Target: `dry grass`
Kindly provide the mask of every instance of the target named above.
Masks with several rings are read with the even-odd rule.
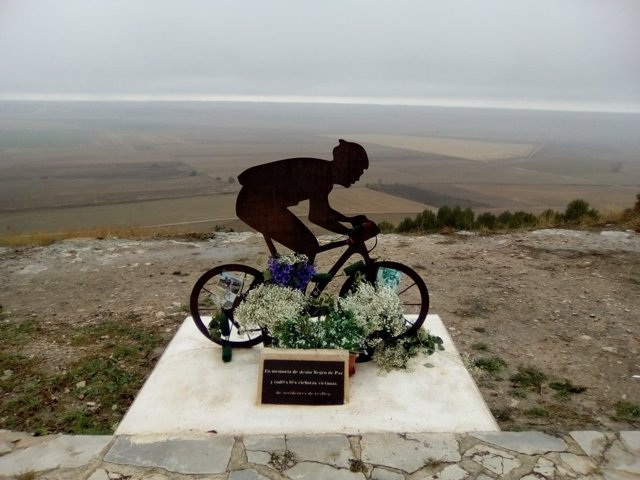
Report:
[[[174,227],[157,227],[153,228],[137,227],[102,227],[78,230],[72,230],[64,232],[38,232],[31,234],[0,236],[0,246],[12,248],[34,246],[47,246],[62,240],[78,238],[124,238],[137,240],[161,237],[167,237],[197,235],[187,226],[176,226]]]

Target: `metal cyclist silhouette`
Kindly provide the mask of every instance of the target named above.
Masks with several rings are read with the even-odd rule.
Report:
[[[377,244],[378,226],[363,215],[347,216],[331,208],[328,197],[335,185],[350,186],[358,180],[370,163],[363,147],[355,143],[339,140],[339,144],[333,149],[333,160],[329,161],[315,158],[290,158],[252,167],[238,176],[242,188],[237,198],[236,209],[238,217],[263,235],[272,257],[279,257],[274,240],[297,253],[306,255],[312,265],[317,254],[336,250],[342,252],[328,271],[315,275],[311,280],[313,286],[307,294],[306,284],[302,289],[311,301],[318,299],[325,290],[336,290],[340,298],[348,295],[361,281],[373,285],[381,281],[398,295],[404,314],[404,332],[398,336],[412,336],[417,334],[426,319],[429,307],[429,292],[420,275],[410,267],[401,263],[373,258],[370,254]],[[245,300],[251,291],[269,280],[255,267],[243,264],[233,263],[215,266],[201,276],[193,287],[190,298],[190,311],[198,330],[210,340],[224,347],[251,347],[264,341],[262,327],[243,328],[235,318],[235,311]],[[345,237],[320,245],[313,233],[288,208],[309,199],[309,221]],[[344,268],[354,256],[362,259]],[[352,223],[352,228],[347,227],[344,223]]]
[[[333,150],[333,160],[329,161],[315,158],[291,158],[272,162],[249,168],[239,175],[238,180],[242,187],[236,202],[236,212],[238,217],[248,225],[264,235],[267,240],[274,240],[296,252],[305,254],[312,264],[319,248],[319,244],[315,236],[288,208],[309,199],[309,221],[328,230],[341,234],[347,234],[352,230],[342,223],[361,224],[368,219],[362,215],[349,217],[335,210],[330,206],[328,197],[335,185],[341,185],[347,188],[356,182],[370,163],[365,150],[361,145],[340,139],[338,144]]]

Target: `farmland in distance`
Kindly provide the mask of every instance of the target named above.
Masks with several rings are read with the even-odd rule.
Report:
[[[640,115],[432,108],[332,105],[213,103],[118,103],[0,102],[0,233],[6,235],[70,231],[98,227],[152,227],[171,224],[190,230],[210,231],[217,225],[243,229],[235,217],[235,197],[238,191],[237,176],[247,167],[283,158],[312,156],[329,160],[339,137],[363,144],[369,154],[370,166],[359,182],[350,189],[336,188],[330,198],[333,208],[348,214],[364,213],[377,220],[399,221],[404,217],[442,204],[471,206],[478,211],[528,210],[535,213],[550,208],[561,210],[573,198],[584,198],[600,210],[630,207],[640,189],[640,138]],[[306,205],[295,206],[294,211],[304,218]],[[428,192],[426,196],[407,195],[408,191]]]

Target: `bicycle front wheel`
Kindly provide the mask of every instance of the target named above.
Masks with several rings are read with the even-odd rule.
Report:
[[[234,319],[234,312],[238,305],[243,301],[250,290],[256,287],[264,281],[262,273],[256,269],[245,265],[237,264],[227,264],[213,268],[202,275],[193,287],[190,298],[190,312],[197,327],[202,334],[212,341],[220,345],[230,345],[234,347],[251,347],[262,342],[262,331],[258,329],[238,330],[239,325]]]
[[[393,289],[400,299],[405,315],[405,332],[400,336],[408,336],[415,335],[424,323],[429,309],[429,296],[427,287],[419,274],[409,267],[400,263],[389,261],[378,261],[365,267],[365,281],[385,285]],[[340,291],[340,297],[345,296],[355,288],[359,273],[348,277]]]

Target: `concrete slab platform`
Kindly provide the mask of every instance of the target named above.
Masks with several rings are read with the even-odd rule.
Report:
[[[384,375],[379,375],[374,362],[358,364],[356,373],[350,380],[349,404],[337,406],[299,406],[257,405],[257,392],[259,347],[248,349],[234,349],[232,362],[222,363],[221,349],[199,333],[191,318],[187,317],[117,429],[116,435],[173,434],[202,433],[214,430],[220,434],[244,435],[257,434],[312,434],[331,433],[354,434],[370,432],[447,432],[500,431],[497,424],[463,362],[439,316],[430,314],[424,324],[430,332],[443,338],[445,350],[428,357],[416,359],[413,371],[394,371]]]

